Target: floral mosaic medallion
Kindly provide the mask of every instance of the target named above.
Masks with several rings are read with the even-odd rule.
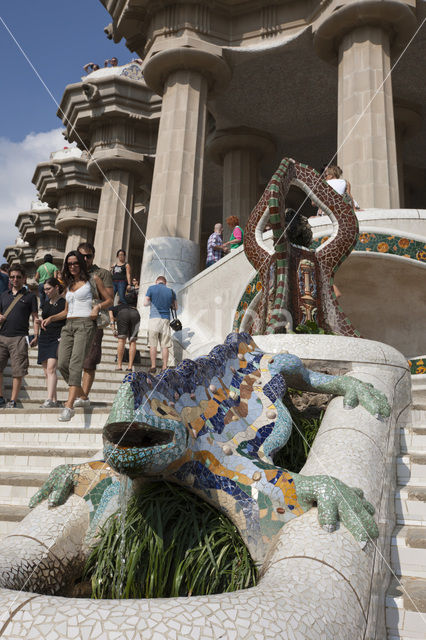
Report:
[[[426,244],[423,242],[399,236],[375,233],[361,233],[355,246],[354,251],[361,251],[395,255],[405,258],[416,260],[422,262],[426,262]],[[326,242],[330,236],[324,236],[313,241],[311,248],[316,249]]]
[[[411,375],[419,375],[426,374],[426,356],[424,356],[417,358],[409,360],[408,359],[408,363],[410,368]]]

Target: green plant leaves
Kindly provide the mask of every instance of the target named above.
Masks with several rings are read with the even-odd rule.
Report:
[[[124,524],[116,514],[110,517],[101,531],[97,545],[92,551],[85,568],[83,580],[91,579],[93,598],[147,598],[198,595],[226,592],[254,586],[257,580],[257,571],[247,549],[236,528],[226,517],[200,498],[173,484],[160,482],[144,486],[139,494],[130,501]]]

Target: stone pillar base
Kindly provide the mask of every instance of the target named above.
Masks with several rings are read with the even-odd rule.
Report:
[[[198,273],[199,267],[199,246],[196,242],[182,238],[176,237],[159,237],[152,238],[145,244],[143,260],[141,272],[140,287],[144,295],[146,291],[143,287],[147,288],[150,284],[154,284],[156,279],[159,275],[163,275],[167,280],[168,286],[178,290],[191,278]]]
[[[199,244],[192,241],[177,237],[159,237],[150,239],[145,245],[140,280],[140,291],[138,307],[141,317],[141,333],[145,332],[147,328],[147,322],[149,314],[149,308],[142,305],[148,287],[155,283],[157,277],[163,275],[167,281],[167,285],[177,293],[188,280],[199,272]]]

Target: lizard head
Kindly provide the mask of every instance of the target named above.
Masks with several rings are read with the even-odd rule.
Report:
[[[157,407],[154,415],[149,405],[142,404],[136,411],[134,407],[134,395],[130,383],[125,383],[120,386],[107,423],[103,429],[104,449],[104,458],[113,469],[132,478],[145,475],[160,475],[168,466],[182,455],[187,447],[187,431],[185,426],[171,410],[171,417],[162,407]]]

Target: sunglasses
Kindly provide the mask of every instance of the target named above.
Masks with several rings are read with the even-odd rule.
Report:
[[[67,262],[67,266],[70,267],[79,266],[79,262],[77,261],[75,262]]]
[[[85,259],[90,259],[94,257],[94,255],[92,254],[81,254],[84,259],[87,260]]]
[[[24,277],[21,275],[12,275],[8,277],[10,277],[10,279],[21,279]]]

